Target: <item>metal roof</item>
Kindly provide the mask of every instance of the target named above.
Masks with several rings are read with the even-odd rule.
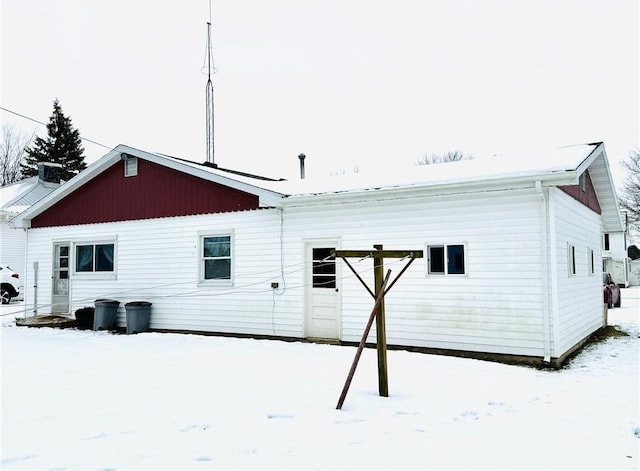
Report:
[[[24,211],[54,191],[60,185],[58,184],[41,181],[37,175],[0,188],[0,211],[9,216],[18,214]]]

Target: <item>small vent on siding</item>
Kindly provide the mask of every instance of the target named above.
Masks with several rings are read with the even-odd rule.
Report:
[[[128,155],[123,153],[121,157],[124,163],[124,176],[128,177],[137,176],[137,170],[138,166],[137,165],[138,161],[136,157]]]

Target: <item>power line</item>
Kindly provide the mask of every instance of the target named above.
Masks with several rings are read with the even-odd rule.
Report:
[[[10,110],[1,106],[0,105],[0,110],[2,110],[20,117],[36,123],[42,125],[46,126],[47,124],[17,112]],[[105,148],[111,150],[113,147],[108,146],[87,138],[80,136],[80,139]]]

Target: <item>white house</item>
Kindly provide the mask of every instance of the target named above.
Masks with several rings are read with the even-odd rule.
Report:
[[[39,175],[24,179],[9,185],[0,187],[0,264],[7,265],[22,275],[25,271],[26,230],[14,230],[10,225],[10,221],[20,213],[28,208],[60,186],[60,180],[55,173],[56,164],[42,163],[39,167]]]
[[[603,233],[603,271],[610,273],[614,281],[621,287],[628,287],[630,284],[631,270],[631,260],[628,256],[627,252],[628,246],[628,237],[627,224],[625,223],[623,231],[607,232]]]
[[[26,296],[29,310],[70,313],[100,298],[110,297],[122,302],[117,323],[125,325],[124,303],[137,299],[153,302],[150,329],[358,342],[374,301],[342,260],[329,257],[333,249],[373,250],[373,244],[382,244],[385,249],[424,251],[424,258],[414,262],[385,298],[387,343],[430,351],[558,364],[603,324],[602,272],[602,233],[621,231],[622,223],[603,143],[565,147],[534,156],[472,160],[411,168],[407,173],[387,168],[379,175],[358,175],[282,182],[120,146],[16,218],[14,224],[28,230],[28,266],[38,266],[38,280],[28,280]],[[349,260],[362,278],[372,284],[372,259]],[[387,259],[384,266],[399,274],[406,261]]]

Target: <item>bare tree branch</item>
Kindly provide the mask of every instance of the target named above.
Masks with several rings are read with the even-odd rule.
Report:
[[[5,124],[2,128],[2,140],[0,143],[0,186],[11,184],[22,178],[20,166],[26,154],[26,149],[31,143],[36,134],[26,135],[22,135],[17,132],[13,125]]]
[[[619,199],[622,209],[627,212],[629,224],[634,226],[640,232],[640,147],[629,152],[628,158],[622,161],[622,165],[625,169],[627,173]]]
[[[458,150],[452,150],[454,151],[449,151],[443,154],[431,154],[431,157],[427,154],[416,162],[416,165],[427,165],[441,163],[458,161],[463,160],[469,160],[473,159],[473,155],[468,155]]]

